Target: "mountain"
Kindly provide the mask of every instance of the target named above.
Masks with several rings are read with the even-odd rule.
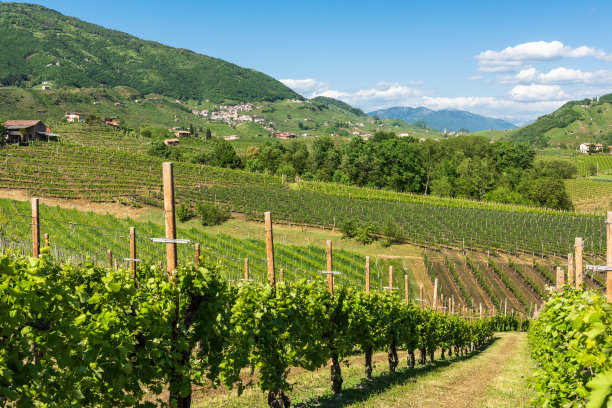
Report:
[[[76,88],[98,86],[102,84],[109,86],[128,86],[143,94],[159,94],[174,98],[199,100],[206,99],[216,102],[227,100],[242,101],[271,101],[281,99],[304,99],[280,82],[258,71],[241,67],[223,60],[141,39],[122,32],[108,29],[67,16],[38,5],[0,2],[0,84],[24,87],[40,86],[44,82],[50,82],[52,87],[67,87]]]
[[[550,145],[564,145],[576,148],[581,142],[589,142],[600,143],[608,145],[612,144],[612,94],[607,94],[598,98],[573,101],[568,102],[552,113],[540,117],[532,123],[509,133],[509,138],[514,141],[525,142],[538,147],[544,147]]]
[[[513,124],[503,120],[484,116],[465,111],[449,109],[436,111],[423,107],[414,108],[406,107],[393,107],[391,108],[379,110],[368,113],[371,116],[377,116],[381,118],[392,118],[404,120],[405,122],[412,123],[422,121],[430,128],[442,131],[445,129],[448,131],[459,131],[462,129],[466,129],[472,132],[491,129],[499,130],[512,129],[518,128]]]
[[[361,109],[355,108],[344,102],[333,98],[322,96],[318,96],[309,100],[310,102],[321,105],[327,107],[331,106],[335,106],[343,110],[348,111],[358,116],[367,116]]]

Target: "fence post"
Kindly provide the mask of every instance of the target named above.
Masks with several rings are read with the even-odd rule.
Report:
[[[370,257],[366,255],[365,264],[365,293],[369,295],[370,289]]]
[[[482,303],[479,303],[479,319],[482,319],[483,315],[483,312]]]
[[[39,215],[39,198],[32,198],[31,202],[32,210],[32,240],[33,258],[39,258],[40,240]]]
[[[504,309],[504,317],[507,317],[507,298],[505,298]]]
[[[46,232],[43,236],[44,242],[44,246],[47,247],[49,246],[49,234],[47,233]]]
[[[282,283],[284,282],[284,270],[282,269],[280,269],[279,274],[279,282]]]
[[[573,257],[572,253],[568,253],[568,285],[572,287],[573,287],[574,283],[574,266]]]
[[[389,282],[389,289],[388,289],[391,293],[393,290],[393,266],[389,266],[389,274],[388,278]]]
[[[575,237],[575,267],[576,265],[575,271],[576,289],[582,289],[583,285],[583,240],[579,237]]]
[[[198,244],[197,242],[194,246],[195,257],[194,262],[196,268],[200,267],[199,266],[200,248],[199,242]]]
[[[405,302],[408,303],[409,303],[409,291],[408,280],[408,276],[406,273],[405,277],[404,282],[405,280]]]
[[[274,290],[276,283],[274,260],[273,236],[271,212],[264,212],[265,228],[266,240],[267,262],[268,280],[270,285]]]
[[[564,274],[563,270],[559,267],[557,267],[556,270],[556,287],[559,292],[564,284]]]
[[[107,258],[110,270],[111,269],[113,268],[113,263],[112,252],[109,248],[109,250],[107,250]]]
[[[438,283],[438,279],[436,276],[434,283],[434,289],[432,307],[434,311],[436,311],[437,305],[437,297]]]
[[[134,279],[136,278],[136,261],[133,259],[136,259],[136,234],[135,227],[130,227],[129,233],[130,241],[130,258],[132,259],[130,262],[130,267],[132,271]]]
[[[333,272],[332,251],[332,241],[327,239],[326,244],[326,255],[327,271],[331,272],[332,270]],[[333,288],[334,284],[333,275],[334,274],[331,273],[327,274],[328,285],[328,289],[331,295],[333,296]]]
[[[166,238],[176,240],[175,208],[174,207],[174,191],[173,168],[173,162],[163,162],[163,181],[165,222]],[[177,251],[176,242],[166,243],[167,266],[168,278],[171,281],[177,266]]]
[[[248,282],[249,280],[249,262],[248,258],[245,258],[244,263],[244,276],[245,282]]]
[[[424,307],[424,288],[422,282],[419,286],[419,290],[420,296],[419,294],[420,301],[420,305],[421,311]]]

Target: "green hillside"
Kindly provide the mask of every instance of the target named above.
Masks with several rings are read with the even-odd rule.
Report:
[[[539,147],[550,145],[557,146],[565,145],[576,149],[581,142],[594,142],[608,145],[612,144],[612,94],[607,94],[599,98],[568,102],[553,113],[539,117],[535,122],[514,131],[509,132],[510,139],[515,141],[526,142]]]
[[[255,70],[240,67],[223,60],[137,38],[128,34],[94,25],[37,5],[0,2],[0,84],[24,87],[40,86],[43,82],[49,82],[52,89],[58,87],[91,87],[100,84],[129,86],[144,94],[155,93],[175,98],[207,99],[219,102],[226,100],[244,101],[253,100],[271,100],[301,97],[280,82]]]

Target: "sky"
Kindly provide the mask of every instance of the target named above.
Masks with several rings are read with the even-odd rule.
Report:
[[[367,111],[396,106],[460,109],[507,120],[520,126],[553,111],[567,101],[612,93],[612,1],[519,0],[497,1],[333,1],[206,1],[114,0],[96,1],[42,0],[34,2],[71,16],[146,39],[212,56],[263,72],[277,79],[307,98],[322,95],[339,99]]]

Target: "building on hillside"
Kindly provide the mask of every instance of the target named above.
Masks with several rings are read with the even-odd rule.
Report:
[[[82,113],[67,113],[66,112],[65,117],[68,122],[81,122],[85,120],[87,115]]]
[[[41,88],[43,90],[50,90],[50,86],[46,85],[42,85]]]
[[[279,139],[289,139],[296,138],[296,134],[291,132],[274,132],[271,137]]]
[[[588,154],[590,150],[590,146],[593,145],[596,152],[604,150],[603,149],[603,145],[598,143],[599,144],[595,144],[586,142],[585,143],[581,143],[579,147],[579,150],[581,153]]]
[[[190,136],[190,132],[189,131],[181,130],[175,130],[174,133],[176,137],[186,137]]]
[[[179,145],[179,139],[165,139],[164,142],[165,145],[168,146],[175,146]]]
[[[227,141],[236,140],[240,138],[240,136],[236,135],[228,135],[230,136],[226,136],[222,137]]]
[[[15,144],[26,143],[32,141],[41,141],[58,140],[59,135],[51,133],[48,127],[46,127],[44,123],[38,120],[9,120],[4,123],[5,128],[7,129],[7,133],[3,140],[8,144]]]

